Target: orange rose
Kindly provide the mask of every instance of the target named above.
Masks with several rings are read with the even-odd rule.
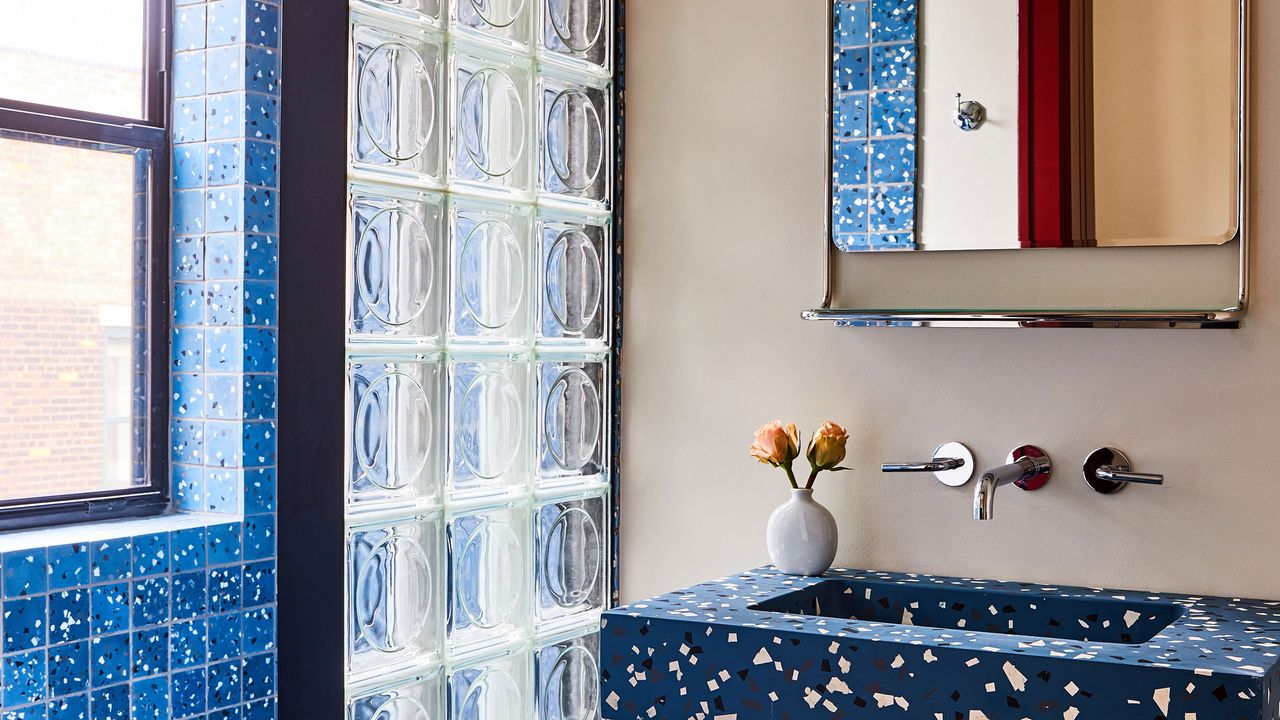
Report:
[[[753,443],[750,448],[750,454],[760,462],[777,467],[788,467],[799,454],[799,432],[794,424],[783,425],[779,419],[763,426],[756,431]]]
[[[848,432],[841,426],[831,421],[826,421],[814,435],[808,446],[806,455],[812,468],[816,471],[829,470],[835,469],[846,457],[846,447],[849,436]]]

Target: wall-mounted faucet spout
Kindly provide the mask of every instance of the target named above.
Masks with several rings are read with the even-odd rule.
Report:
[[[1003,485],[1014,484],[1024,490],[1037,490],[1049,481],[1051,473],[1051,461],[1045,452],[1036,446],[1023,446],[1011,453],[1008,464],[981,473],[974,495],[973,514],[975,520],[990,520],[994,514],[994,499],[997,488]]]

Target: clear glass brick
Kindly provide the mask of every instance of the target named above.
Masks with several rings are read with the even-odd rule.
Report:
[[[537,369],[538,417],[538,485],[544,487],[572,484],[578,485],[605,482],[607,444],[605,440],[605,425],[607,417],[608,379],[605,356],[600,355],[582,357],[560,358],[548,356],[539,360]]]
[[[449,187],[528,201],[533,196],[534,116],[531,63],[526,59],[503,55],[477,45],[454,43],[450,50],[451,103]]]
[[[607,74],[611,66],[612,54],[610,46],[610,36],[612,0],[538,0],[541,7],[538,32],[540,49],[544,56],[583,64],[598,73]]]
[[[533,229],[532,209],[454,198],[449,214],[452,311],[449,320],[449,343],[453,345],[479,345],[527,348],[532,344],[533,287],[531,254]]]
[[[447,220],[444,197],[438,194],[383,186],[352,184],[349,194],[349,270],[347,286],[350,290],[348,331],[352,342],[409,343],[426,346],[439,346],[443,339]]]
[[[608,84],[548,71],[538,79],[539,113],[539,170],[538,191],[540,199],[604,210],[609,210],[612,181],[612,129],[611,100]]]
[[[427,28],[398,25],[373,16],[352,14],[352,60],[350,98],[350,159],[355,173],[396,176],[435,186],[440,186],[444,173],[444,118],[445,59],[443,34]]]
[[[452,27],[487,42],[494,43],[519,52],[527,52],[531,45],[531,40],[535,0],[452,0],[451,17]]]
[[[347,565],[348,663],[349,678],[371,677],[389,670],[435,660],[438,656],[442,638],[445,568],[440,515],[429,516],[356,527],[349,532]]]
[[[527,506],[511,506],[456,516],[450,522],[451,611],[449,617],[449,640],[452,653],[468,652],[478,647],[502,644],[521,634],[530,617],[529,510]]]
[[[368,12],[385,13],[395,18],[421,23],[427,23],[433,26],[442,27],[444,15],[443,10],[447,0],[352,0],[352,5]]]
[[[491,495],[509,494],[528,484],[530,447],[531,363],[518,355],[502,358],[455,356],[450,359],[450,395],[451,401],[449,494],[454,499]]]
[[[600,717],[599,629],[594,629],[579,636],[544,644],[534,650],[535,674],[535,692],[538,720],[595,720]]]
[[[610,224],[607,219],[570,215],[544,209],[540,211],[538,225],[539,260],[538,313],[535,325],[537,342],[542,345],[561,345],[603,347],[607,336],[609,313],[612,299],[607,291],[611,284]]]
[[[522,649],[511,651],[493,659],[467,666],[453,669],[449,676],[450,720],[528,720],[533,713],[530,651]]]
[[[444,370],[439,356],[423,356],[419,358],[357,357],[349,365],[348,440],[349,444],[348,501],[350,509],[407,505],[430,505],[439,499],[445,466],[445,446],[442,438],[447,416],[444,400]]]
[[[536,543],[536,565],[535,570],[538,625],[543,628],[577,619],[586,613],[602,610],[605,602],[607,541],[606,504],[604,494],[554,502],[535,507]]]
[[[443,675],[439,670],[402,682],[372,690],[357,692],[348,704],[347,720],[443,720],[445,713],[444,682]]]

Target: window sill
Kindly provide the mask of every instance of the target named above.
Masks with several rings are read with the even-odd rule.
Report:
[[[231,523],[243,520],[240,514],[217,513],[171,512],[167,514],[144,518],[110,520],[70,524],[44,528],[11,531],[0,534],[0,553],[42,548],[74,543],[91,543],[100,541]]]

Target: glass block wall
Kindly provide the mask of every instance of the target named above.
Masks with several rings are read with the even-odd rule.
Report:
[[[585,720],[598,716],[598,616],[610,599],[610,343],[612,288],[613,115],[611,83],[614,25],[610,0],[352,0],[350,15],[347,268],[348,330],[346,632],[348,718],[394,720],[427,718]]]

